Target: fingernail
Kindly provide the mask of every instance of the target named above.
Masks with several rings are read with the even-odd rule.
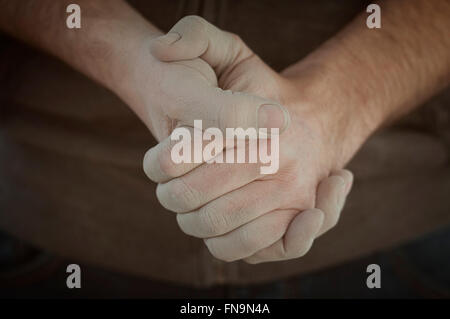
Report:
[[[278,128],[280,134],[286,129],[289,124],[290,117],[288,111],[283,107],[279,105],[275,104],[264,104],[259,107],[258,112],[258,128],[268,128],[266,129],[274,128]]]
[[[174,43],[180,39],[181,37],[182,36],[178,33],[174,32],[169,32],[169,33],[163,36],[159,37],[159,39],[158,40],[167,45],[170,45]]]

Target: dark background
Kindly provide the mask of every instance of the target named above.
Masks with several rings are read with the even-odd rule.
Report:
[[[78,263],[73,260],[64,260],[33,248],[3,233],[0,233],[0,298],[7,298],[450,298],[450,228],[433,233],[402,246],[384,252],[380,252],[342,265],[317,272],[272,283],[248,286],[216,286],[206,289],[197,289],[148,280],[107,271],[81,264],[82,288],[69,290],[66,286],[66,268],[69,263]],[[381,268],[381,289],[367,289],[366,284],[366,266],[373,263],[379,264]]]

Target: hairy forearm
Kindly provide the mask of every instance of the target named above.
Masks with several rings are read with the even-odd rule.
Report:
[[[149,23],[124,1],[120,0],[80,0],[76,2],[81,8],[82,25],[81,29],[69,29],[66,25],[66,7],[74,1],[66,0],[22,0],[18,1],[6,0],[0,0],[0,29],[5,32],[45,51],[61,59],[73,67],[111,89],[115,90],[126,77],[127,72],[130,72],[133,50],[137,46],[142,45],[142,41],[151,36],[160,33],[156,28]]]
[[[344,129],[342,134],[349,142],[342,146],[341,162],[346,162],[370,134],[379,127],[403,115],[449,84],[450,80],[450,39],[447,34],[450,29],[450,1],[442,0],[433,1],[421,0],[380,1],[382,22],[382,29],[369,29],[366,25],[367,13],[363,13],[342,31],[302,61],[286,70],[285,74],[295,80],[300,87],[322,102],[316,112],[327,112],[333,114],[324,125],[328,128],[339,126]]]

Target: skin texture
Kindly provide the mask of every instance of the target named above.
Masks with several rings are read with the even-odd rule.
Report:
[[[163,36],[153,42],[151,48],[152,54],[163,61],[188,60],[200,58],[213,67],[218,77],[220,86],[226,90],[253,93],[279,102],[287,108],[291,116],[290,128],[280,137],[280,170],[273,175],[261,175],[259,169],[261,163],[235,164],[173,164],[169,151],[172,144],[169,138],[148,152],[144,161],[144,169],[149,177],[158,182],[157,195],[163,207],[178,213],[177,218],[180,227],[186,234],[205,239],[205,243],[213,256],[226,261],[245,259],[254,262],[295,258],[307,252],[317,234],[322,234],[336,224],[340,208],[329,208],[324,210],[331,213],[324,214],[319,206],[314,210],[316,190],[319,181],[330,175],[334,167],[332,152],[334,146],[328,144],[321,126],[316,117],[311,117],[307,104],[302,104],[303,98],[298,89],[288,80],[269,68],[236,36],[218,29],[199,17],[186,17],[174,26],[167,37],[177,34],[181,39],[168,45]],[[333,176],[323,182],[330,189],[322,194],[320,205],[325,206],[325,197],[329,196],[328,202],[340,203],[347,194],[343,190],[338,201],[336,194],[349,183],[350,177]]]
[[[387,33],[382,32],[369,34],[360,16],[356,21],[359,26],[351,25],[303,61],[278,74],[265,65],[237,36],[220,30],[198,17],[187,17],[178,22],[166,36],[181,38],[169,45],[158,39],[152,43],[152,54],[165,62],[201,58],[213,67],[222,88],[252,93],[276,100],[285,105],[291,116],[290,128],[280,137],[280,171],[270,176],[259,175],[255,165],[226,165],[204,164],[195,168],[190,164],[184,169],[171,170],[167,141],[162,143],[167,146],[150,149],[144,161],[144,167],[149,177],[158,182],[157,195],[163,206],[177,213],[177,220],[182,230],[189,235],[202,238],[213,255],[225,261],[241,259],[252,260],[251,256],[257,255],[282,241],[284,249],[278,249],[279,253],[263,261],[293,258],[299,255],[288,253],[289,240],[311,243],[317,233],[322,233],[335,224],[333,217],[322,220],[308,210],[315,206],[314,190],[319,181],[344,165],[353,155],[367,137],[383,124],[410,110],[435,90],[448,82],[449,69],[442,43],[438,42],[440,33],[433,25],[425,27],[435,36],[431,44],[438,48],[436,61],[422,60],[422,44],[416,45],[405,40],[408,31],[395,23],[400,8],[388,3],[388,19],[384,23]],[[414,6],[401,8],[410,11],[410,27],[418,10],[429,10],[430,6],[418,1]],[[391,64],[392,57],[408,61],[390,69],[390,77],[383,78],[384,70],[379,67]],[[411,72],[410,63],[415,65],[414,73],[428,78],[426,83],[408,77]],[[301,239],[291,235],[299,225],[306,227],[301,233],[309,235]],[[428,12],[442,23],[443,19],[434,9]],[[379,50],[379,46],[391,48],[389,55]],[[358,52],[368,60],[359,60],[351,51]],[[393,39],[400,41],[394,44]]]
[[[223,90],[217,86],[217,80],[215,74],[209,65],[200,59],[168,63],[163,63],[153,58],[149,53],[148,46],[141,49],[141,54],[133,61],[143,68],[142,72],[137,73],[132,82],[136,84],[134,88],[138,94],[130,95],[124,95],[124,100],[131,104],[138,106],[141,116],[156,138],[160,140],[168,136],[176,126],[193,126],[195,119],[202,119],[204,128],[217,127],[225,132],[225,127],[277,127],[281,129],[286,128],[288,121],[284,119],[289,116],[284,108],[276,102],[254,95],[238,92],[232,92]],[[262,105],[271,105],[271,112],[280,113],[278,117],[269,119],[260,112],[266,112],[266,108],[261,108]]]
[[[216,65],[211,61],[194,57],[168,63],[155,58],[161,45],[169,45],[174,42],[174,37],[157,38],[161,33],[143,20],[121,1],[111,1],[112,9],[105,13],[99,2],[81,1],[80,5],[83,9],[83,28],[78,33],[69,32],[70,38],[53,28],[56,41],[49,44],[47,38],[34,34],[25,21],[11,19],[9,23],[2,25],[6,30],[49,51],[114,91],[134,110],[158,140],[164,140],[174,127],[179,125],[190,126],[194,119],[203,119],[204,128],[211,126],[222,128],[229,127],[277,127],[284,131],[290,120],[290,115],[280,103],[276,74],[262,63],[249,51],[240,51],[242,47],[234,47],[237,51],[233,59],[236,64],[258,61],[258,69],[267,78],[263,88],[258,84],[220,83],[216,75],[229,71],[229,65]],[[244,174],[248,177],[245,181],[235,174],[239,172],[234,164],[216,165],[217,172],[208,170],[206,178],[212,181],[199,190],[202,199],[197,205],[203,205],[207,200],[216,198],[259,176],[259,164],[245,165]],[[314,200],[317,182],[314,178],[297,204],[295,199],[299,196],[292,191],[287,198],[284,211],[280,211],[286,226],[289,219],[300,209],[309,208]],[[57,4],[47,1],[37,3],[31,0],[24,4],[15,6],[7,2],[11,16],[14,10],[29,12],[28,18],[39,8],[40,12],[48,11],[50,16],[65,8],[65,2]],[[157,164],[158,170],[164,172],[154,175],[163,178],[173,175],[171,169],[176,171],[177,176],[197,165],[175,166],[170,163],[159,167],[160,160],[152,160],[150,155],[150,162]],[[270,182],[269,178],[265,183],[271,187],[263,195],[260,191],[252,195],[252,201],[256,204],[262,194],[268,201],[277,187],[277,182]],[[234,227],[257,216],[245,213],[247,203],[239,201],[243,208],[241,218],[236,220],[238,224],[226,226]],[[290,142],[286,140],[286,161],[293,164],[296,151],[287,146]],[[322,225],[323,213],[316,210],[305,215],[311,214],[315,225]],[[187,193],[180,187],[170,192],[169,197],[183,199]],[[276,105],[277,110],[269,109],[269,115],[258,113],[260,105]],[[271,227],[271,220],[278,229],[275,235],[285,230],[272,218],[263,223],[261,227]],[[305,149],[318,150],[312,138],[305,138]],[[283,178],[292,179],[292,183],[296,183],[298,174],[286,171]],[[220,188],[217,177],[228,175],[228,179]],[[202,232],[204,227],[200,224],[193,226],[193,232]],[[49,22],[51,26],[65,23],[62,19]],[[261,215],[263,211],[253,206],[253,214]],[[36,15],[35,20],[47,21],[46,16]],[[301,135],[310,128],[306,126],[297,130]],[[185,201],[181,200],[180,211],[185,211]],[[291,133],[290,141],[296,137]],[[212,51],[212,58],[218,52]],[[328,176],[324,171],[322,177]],[[189,23],[190,18],[183,20]],[[343,185],[335,185],[337,189]],[[271,244],[276,242],[271,238]],[[127,50],[122,47],[133,48]]]
[[[343,167],[367,138],[379,127],[406,113],[449,83],[450,67],[449,19],[450,5],[448,1],[404,0],[382,2],[382,30],[369,30],[365,24],[366,13],[360,16],[341,32],[303,60],[279,74],[269,68],[235,35],[224,33],[197,17],[184,18],[174,28],[175,35],[160,38],[161,32],[145,20],[122,0],[102,1],[81,0],[77,2],[83,9],[83,28],[77,31],[64,29],[65,8],[71,1],[36,0],[16,1],[0,0],[0,28],[10,34],[51,53],[110,89],[125,101],[161,143],[146,154],[144,168],[150,178],[160,183],[158,197],[164,206],[178,213],[177,219],[182,229],[189,234],[203,238],[213,254],[224,261],[245,258],[249,263],[298,257],[306,252],[314,238],[335,224],[340,211],[328,208],[336,191],[322,192],[330,197],[329,201],[322,199],[318,182],[329,176],[336,189],[342,188],[334,172]],[[261,176],[257,170],[261,164],[183,165],[175,167],[167,159],[169,144],[166,139],[172,128],[178,125],[192,125],[192,119],[203,119],[207,126],[228,127],[279,127],[285,130],[280,137],[280,170],[275,175]],[[263,122],[267,115],[258,117],[259,106],[274,103],[270,118],[273,122]]]
[[[218,87],[215,73],[207,63],[200,59],[170,63],[162,63],[153,57],[149,50],[151,41],[162,33],[145,20],[123,1],[78,1],[82,11],[82,28],[78,30],[65,29],[66,7],[71,1],[29,0],[18,3],[11,1],[1,1],[0,27],[7,32],[44,49],[55,55],[112,90],[124,100],[142,120],[158,140],[165,139],[176,125],[193,125],[194,119],[202,119],[204,127],[217,127],[221,129],[228,127],[277,127],[281,129],[287,127],[289,116],[285,109],[274,101],[268,100],[255,95],[227,92]],[[36,32],[35,25],[48,25],[45,33]],[[270,112],[265,108],[260,109],[260,105],[273,105]],[[263,112],[269,112],[270,118]]]

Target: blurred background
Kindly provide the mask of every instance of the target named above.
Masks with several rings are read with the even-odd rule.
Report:
[[[408,244],[383,252],[379,252],[354,261],[308,274],[288,278],[275,283],[246,286],[221,285],[205,289],[198,289],[161,282],[150,281],[142,278],[124,275],[81,264],[82,280],[82,288],[69,290],[66,285],[66,268],[68,264],[78,262],[73,260],[62,259],[34,248],[1,232],[0,235],[0,298],[450,298],[450,227],[420,238]],[[366,285],[366,266],[373,263],[381,266],[381,289],[368,289]]]

